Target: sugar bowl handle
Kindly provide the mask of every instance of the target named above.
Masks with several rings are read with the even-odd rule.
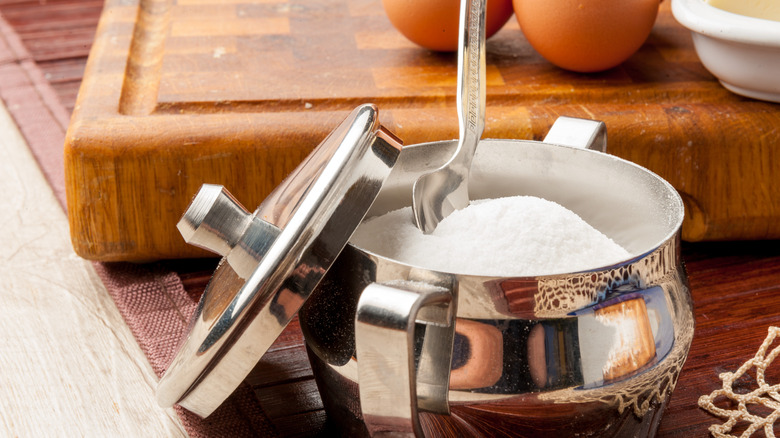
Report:
[[[355,320],[355,336],[361,409],[367,429],[372,437],[423,436],[418,410],[449,414],[448,396],[451,358],[454,338],[455,302],[450,289],[419,282],[382,283],[374,283],[365,288],[358,303]],[[415,362],[415,341],[416,324],[423,324],[424,334],[419,360]]]
[[[546,143],[594,150],[601,152],[606,152],[607,146],[607,135],[606,126],[604,122],[593,120],[561,116],[556,119],[542,142]]]

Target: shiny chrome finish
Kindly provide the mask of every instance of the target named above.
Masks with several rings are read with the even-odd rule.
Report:
[[[191,329],[159,384],[157,394],[159,404],[167,407],[176,403],[201,416],[207,416],[217,408],[248,374],[304,303],[347,242],[381,188],[400,152],[400,144],[379,125],[376,106],[364,105],[356,109],[250,216],[222,187],[205,185],[178,226],[186,240],[225,255],[201,299],[191,322]]]
[[[204,184],[177,225],[178,229],[186,242],[224,256],[234,247],[251,222],[251,214],[221,186],[208,184]]]
[[[472,159],[484,129],[485,106],[486,102],[485,59],[485,18],[486,0],[461,0],[458,57],[457,88],[456,103],[459,122],[459,136],[458,147],[448,162],[438,169],[419,177],[413,187],[413,210],[416,224],[424,233],[431,233],[440,221],[456,210],[466,207],[469,203],[468,190],[468,182]]]
[[[251,215],[219,186],[205,186],[178,226],[187,240],[225,255],[197,308],[189,334],[158,387],[158,400],[164,407],[177,403],[203,417],[210,413],[236,388],[298,310],[315,377],[328,415],[348,436],[481,436],[652,436],[685,360],[693,335],[692,303],[678,245],[684,205],[673,187],[646,169],[610,155],[581,148],[604,144],[603,125],[566,118],[555,124],[545,142],[484,139],[475,154],[468,181],[469,199],[522,195],[542,197],[565,206],[629,250],[632,256],[618,263],[581,272],[551,272],[536,276],[491,277],[433,270],[400,262],[346,243],[364,215],[376,215],[412,204],[411,188],[419,176],[448,162],[459,145],[455,142],[436,142],[403,148],[378,125],[374,106],[359,107]]]
[[[412,342],[399,348],[414,346],[414,371],[389,342],[381,342],[372,353],[361,353],[360,326],[353,318],[365,294],[387,293],[387,309],[371,297],[373,315],[400,314],[384,285],[423,281],[455,292],[456,315],[448,394],[450,416],[423,409],[417,385],[417,410],[423,435],[476,436],[652,436],[686,358],[693,334],[692,304],[678,243],[684,210],[681,199],[671,185],[649,171],[625,160],[592,150],[527,141],[483,140],[474,159],[469,185],[470,199],[518,195],[538,196],[562,204],[629,250],[633,257],[611,266],[600,266],[584,272],[552,272],[542,276],[491,277],[432,271],[422,266],[413,266],[360,249],[354,242],[346,247],[299,315],[321,396],[330,418],[351,436],[371,435],[379,423],[383,432],[395,424],[402,433],[422,433],[410,424],[414,401],[402,404],[388,388],[407,387],[406,378],[390,377],[402,371],[412,380],[424,362],[422,348],[430,323],[416,322]],[[368,214],[378,215],[410,204],[409,189],[419,175],[447,160],[458,145],[453,141],[407,146]],[[404,422],[399,420],[383,399],[404,410]],[[365,374],[372,376],[364,390]]]
[[[180,232],[187,243],[203,248],[224,256],[234,271],[241,279],[246,280],[254,271],[259,261],[280,233],[279,228],[249,213],[229,192],[219,185],[204,184],[177,225]]]
[[[418,406],[441,413],[449,413],[448,399],[449,373],[452,353],[454,310],[450,305],[453,297],[447,289],[422,283],[405,282],[394,287],[386,284],[372,284],[366,288],[357,305],[355,328],[356,353],[361,359],[358,369],[361,406],[366,426],[372,436],[422,436],[418,413]],[[415,322],[423,323],[426,327],[419,359],[419,368],[416,364],[414,344]],[[422,309],[430,309],[427,313]]]
[[[607,134],[604,122],[593,120],[576,118],[561,116],[554,122],[543,141],[544,143],[582,148],[594,150],[601,152],[606,152],[607,148]]]

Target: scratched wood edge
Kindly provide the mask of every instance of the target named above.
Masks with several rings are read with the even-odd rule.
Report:
[[[107,118],[91,123],[77,121],[71,125],[66,142],[67,188],[72,238],[76,251],[85,258],[108,261],[190,257],[202,257],[206,253],[190,247],[179,237],[175,225],[202,183],[223,184],[251,211],[346,114],[339,112],[311,112],[302,114],[218,114],[201,117],[200,129],[193,131],[174,116],[142,117],[118,116],[110,122],[118,135],[110,138],[102,134]],[[625,121],[626,107],[619,117],[611,115],[617,107],[592,105],[587,112],[578,106],[526,107],[526,119],[511,119],[517,109],[509,108],[503,122],[489,127],[486,137],[540,139],[558,115],[589,116],[605,121],[610,132],[608,152],[651,169],[667,169],[659,175],[678,189],[684,200],[687,213],[682,237],[689,241],[727,239],[780,238],[780,226],[768,222],[763,211],[744,211],[737,222],[730,217],[712,218],[707,215],[728,193],[722,191],[724,187],[737,193],[750,191],[750,187],[740,187],[742,172],[751,172],[757,179],[770,180],[774,164],[763,168],[746,168],[741,163],[776,163],[775,149],[767,145],[732,150],[696,158],[695,149],[669,140],[659,144],[658,138],[670,139],[670,133],[687,129],[673,119],[688,117],[693,125],[713,125],[711,120],[702,120],[696,105],[657,105],[638,115],[648,125],[642,138],[631,137],[633,120]],[[693,161],[703,169],[723,167],[721,160],[733,161],[735,165],[707,177],[721,182],[704,188],[696,181],[697,171],[673,172]],[[726,139],[725,144],[736,144],[746,133],[737,128],[713,129],[711,136]],[[406,117],[403,109],[380,110],[380,119],[393,130],[395,120]],[[232,126],[231,141],[225,141],[210,134],[218,126]],[[772,191],[755,190],[753,202],[772,203]],[[412,138],[413,143],[453,137],[445,132],[434,132],[427,138]],[[165,139],[156,135],[163,125],[167,133]],[[494,114],[499,114],[504,108],[492,108]],[[454,120],[451,130],[458,129]]]

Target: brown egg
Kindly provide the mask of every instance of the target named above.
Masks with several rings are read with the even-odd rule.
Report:
[[[459,16],[460,0],[383,0],[383,6],[390,21],[396,29],[413,42],[423,47],[436,51],[456,51],[458,46]],[[506,23],[513,13],[512,0],[488,0],[486,7],[486,37],[488,38],[497,32]]]
[[[627,59],[639,49],[650,34],[658,12],[660,0],[513,0],[515,14],[522,31],[529,42],[545,59],[562,68],[579,72],[593,72],[605,70],[617,66]]]

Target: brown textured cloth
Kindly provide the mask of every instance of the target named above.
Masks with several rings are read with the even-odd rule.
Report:
[[[186,292],[177,274],[167,269],[164,264],[140,265],[121,263],[95,263],[96,269],[156,374],[160,376],[168,365],[176,352],[178,343],[188,327],[189,320],[197,304]],[[177,412],[189,434],[194,437],[221,436],[272,436],[276,434],[259,405],[251,388],[243,385],[210,416],[204,420],[177,406]]]
[[[67,112],[13,29],[0,14],[0,98],[15,121],[58,199],[65,206],[63,154],[64,136],[69,119]]]
[[[119,263],[95,263],[96,270],[158,377],[163,373],[175,354],[178,343],[188,326],[188,321],[196,306],[196,298],[188,295],[178,275],[164,264],[143,265]],[[58,199],[65,206],[65,191],[63,157],[64,137],[69,118],[65,109],[14,31],[0,15],[0,97],[22,133]],[[176,410],[187,432],[193,437],[229,436],[234,437],[266,437],[278,435],[262,410],[251,388],[243,384],[208,419],[203,419],[177,406]]]

